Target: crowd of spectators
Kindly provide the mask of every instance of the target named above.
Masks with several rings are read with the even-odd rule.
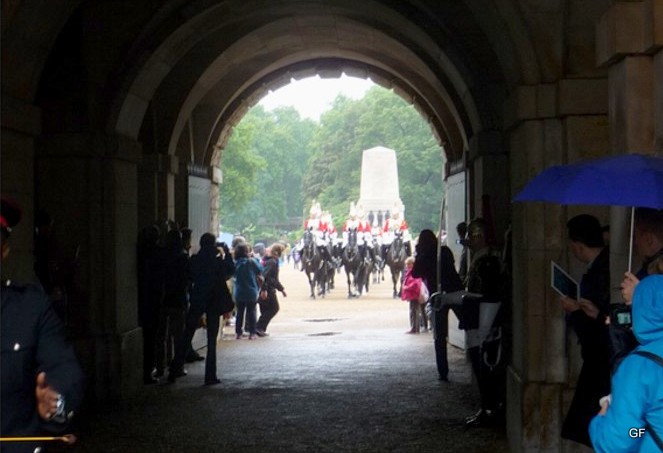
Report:
[[[279,309],[276,291],[286,293],[278,278],[278,263],[284,248],[279,242],[262,251],[264,258],[253,251],[242,236],[237,236],[230,245],[217,241],[214,235],[205,232],[200,238],[198,252],[192,255],[191,230],[169,222],[147,226],[139,233],[137,244],[138,314],[143,336],[143,380],[145,384],[155,384],[168,372],[168,383],[187,375],[184,363],[205,360],[205,385],[219,384],[216,367],[216,345],[218,333],[223,326],[230,324],[232,315],[236,314],[235,329],[238,339],[242,339],[246,331],[250,340],[266,335],[267,326]],[[206,327],[207,343],[207,354],[204,358],[193,349],[192,342],[195,332],[200,327]],[[257,320],[256,308],[260,306],[260,320]],[[258,299],[263,292],[265,299]]]

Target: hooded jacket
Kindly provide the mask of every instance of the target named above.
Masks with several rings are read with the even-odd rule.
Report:
[[[590,424],[590,435],[593,445],[597,452],[654,452],[659,450],[649,431],[638,437],[637,429],[644,428],[649,424],[658,435],[663,438],[663,366],[646,357],[631,353],[623,360],[612,379],[612,401],[605,416],[597,415]],[[635,289],[632,308],[633,330],[640,345],[634,352],[647,351],[663,358],[663,275],[652,275],[642,280]]]

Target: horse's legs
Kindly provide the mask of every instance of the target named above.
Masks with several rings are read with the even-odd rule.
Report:
[[[348,298],[352,298],[353,296],[353,294],[351,286],[351,277],[352,272],[346,267],[345,269],[347,282],[348,290]]]
[[[315,299],[315,279],[312,280],[311,278],[311,274],[307,271],[306,270],[306,275],[308,279],[310,288],[310,298]]]
[[[322,267],[319,268],[317,273],[318,277],[317,279],[319,282],[320,291],[319,293],[323,298],[325,297],[326,289],[326,283],[327,283],[325,263],[323,261]]]
[[[397,298],[398,297],[397,286],[397,282],[400,276],[400,272],[399,272],[392,267],[391,269],[393,288],[393,298]]]

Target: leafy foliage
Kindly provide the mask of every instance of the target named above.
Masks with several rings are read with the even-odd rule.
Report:
[[[347,216],[350,201],[358,201],[363,150],[379,146],[395,149],[397,155],[401,197],[406,209],[406,218],[413,232],[426,228],[437,229],[443,192],[442,172],[444,160],[442,149],[437,144],[428,125],[413,107],[392,92],[376,86],[370,89],[362,100],[353,100],[341,95],[336,98],[330,110],[323,114],[319,123],[301,118],[293,107],[283,107],[267,113],[260,105],[251,109],[234,131],[222,156],[224,182],[221,188],[220,215],[224,231],[248,234],[251,240],[275,240],[287,232],[301,228],[301,217],[306,215],[312,199],[319,200],[324,210],[330,211],[337,224],[341,224]]]

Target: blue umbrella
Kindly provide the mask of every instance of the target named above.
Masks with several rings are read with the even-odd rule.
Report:
[[[663,209],[663,158],[632,154],[614,156],[568,165],[561,165],[550,167],[531,180],[514,199],[514,201],[542,201],[563,204],[602,205],[640,207]]]
[[[637,207],[644,207],[663,210],[663,158],[634,154],[624,154],[574,164],[549,167],[534,178],[515,196],[514,201],[542,201],[562,204],[601,205]],[[633,221],[634,209],[632,209],[631,228],[631,250],[629,254],[629,270],[631,265],[633,234]]]

